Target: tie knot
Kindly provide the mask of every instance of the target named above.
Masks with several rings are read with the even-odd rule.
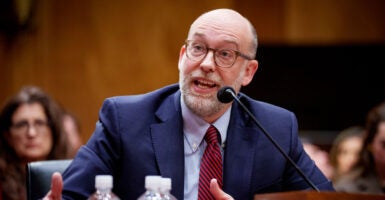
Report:
[[[211,124],[207,131],[204,138],[207,143],[212,144],[216,144],[218,141],[218,132],[216,128],[212,125]]]

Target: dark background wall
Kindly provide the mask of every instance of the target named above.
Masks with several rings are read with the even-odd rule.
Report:
[[[367,111],[384,100],[385,88],[384,78],[385,70],[385,45],[352,45],[302,46],[268,45],[260,47],[257,57],[260,63],[260,67],[253,82],[242,91],[254,97],[283,107],[291,110],[297,115],[301,132],[309,134],[313,133],[312,137],[320,143],[330,143],[337,132],[353,125],[364,125]],[[322,133],[324,135],[316,135]]]
[[[259,35],[260,47],[258,53],[260,68],[251,86],[244,88],[246,92],[256,98],[270,102],[294,111],[299,118],[301,132],[312,131],[318,135],[334,134],[347,126],[362,122],[368,108],[384,100],[384,79],[385,11],[385,1],[379,0],[364,1],[358,0],[271,0],[175,1],[170,0],[160,1],[132,1],[120,0],[116,1],[70,0],[33,0],[25,1],[5,0],[0,3],[0,100],[1,104],[24,85],[37,85],[49,93],[66,108],[77,115],[82,122],[83,140],[86,141],[94,129],[98,111],[104,99],[110,96],[142,93],[178,81],[177,63],[179,50],[185,39],[190,23],[201,13],[216,8],[232,8],[237,10],[249,19],[255,26]]]

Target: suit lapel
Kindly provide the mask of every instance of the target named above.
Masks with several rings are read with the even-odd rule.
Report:
[[[151,133],[156,159],[161,176],[172,178],[172,193],[179,199],[183,199],[184,189],[184,159],[183,136],[182,120],[180,106],[180,92],[177,92],[164,101],[155,115],[159,118],[160,122],[152,125],[151,128]]]
[[[172,178],[172,193],[179,199],[183,199],[184,195],[184,157],[183,134],[183,125],[180,107],[180,91],[166,99],[159,108],[155,116],[159,118],[159,123],[151,125],[151,134],[154,147],[154,151],[161,176]],[[260,131],[254,126],[249,125],[251,122],[246,114],[242,112],[236,103],[233,103],[233,107],[227,135],[227,139],[225,148],[224,169],[224,190],[236,199],[244,199],[238,194],[249,194],[251,191],[251,181],[254,159],[254,148],[258,145],[252,144],[257,141]]]
[[[259,136],[258,131],[255,126],[248,126],[250,120],[247,114],[243,113],[238,106],[237,103],[233,103],[233,107],[228,131],[227,135],[227,139],[225,148],[224,173],[224,190],[236,199],[242,199],[246,198],[238,195],[241,194],[248,194],[251,190],[251,180],[253,168],[254,159],[254,149],[257,145],[254,144]]]

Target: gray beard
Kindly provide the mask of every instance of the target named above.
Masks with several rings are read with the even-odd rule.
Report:
[[[188,108],[194,113],[199,116],[203,118],[211,116],[219,112],[225,105],[225,104],[220,103],[215,96],[209,95],[211,96],[202,96],[193,94],[189,91],[188,90],[186,85],[182,85],[182,96],[185,103]]]
[[[218,101],[215,93],[215,95],[203,95],[193,94],[189,89],[189,80],[191,76],[183,76],[180,71],[180,76],[179,85],[181,88],[181,94],[184,101],[187,107],[194,113],[198,116],[202,118],[210,117],[211,116],[221,111],[226,105]],[[245,71],[243,69],[239,77],[237,78],[232,86],[236,91],[239,91],[241,87],[241,81]]]

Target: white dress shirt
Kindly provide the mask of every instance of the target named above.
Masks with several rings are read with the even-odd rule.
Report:
[[[206,147],[206,143],[203,139],[208,128],[209,128],[210,124],[206,122],[191,111],[186,105],[181,96],[181,108],[183,120],[184,144],[185,170],[184,168],[184,200],[196,200],[198,197],[198,187],[199,177],[200,161]],[[219,132],[221,137],[221,146],[222,158],[224,154],[224,145],[226,141],[227,131],[230,119],[231,107],[219,118],[213,124]]]

